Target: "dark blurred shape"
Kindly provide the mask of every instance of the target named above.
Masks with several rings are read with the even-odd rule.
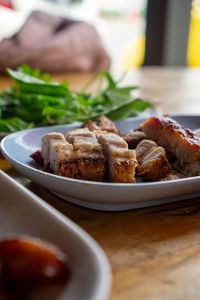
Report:
[[[28,64],[33,68],[39,68],[43,71],[52,72],[81,71],[81,72],[105,70],[108,70],[110,65],[110,60],[103,47],[99,36],[94,27],[82,21],[77,21],[57,16],[53,16],[43,12],[35,11],[29,17],[26,22],[17,34],[15,34],[12,38],[3,40],[0,44],[0,72],[4,72],[7,67],[15,68],[24,63]]]
[[[144,65],[166,65],[179,66],[186,65],[186,60],[188,39],[188,35],[190,18],[190,14],[191,4],[192,0],[148,0],[147,13],[146,41],[145,58]]]
[[[162,63],[163,58],[164,36],[166,20],[166,16],[167,0],[148,0],[147,15],[146,41],[145,57],[145,61],[144,64],[147,65],[161,65]]]

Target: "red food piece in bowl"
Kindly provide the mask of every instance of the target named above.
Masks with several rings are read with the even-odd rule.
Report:
[[[70,276],[70,273],[67,258],[61,250],[52,244],[44,242],[40,239],[27,237],[14,238],[5,240],[0,243],[0,277],[2,290],[11,291],[23,286],[23,290],[28,291],[34,287],[51,284],[62,284],[67,282]]]

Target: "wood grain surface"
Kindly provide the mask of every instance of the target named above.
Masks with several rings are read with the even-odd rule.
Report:
[[[113,284],[109,300],[133,300],[137,299],[150,300],[200,299],[200,199],[193,199],[166,205],[123,212],[100,212],[79,207],[66,202],[56,197],[45,189],[25,178],[14,170],[1,155],[0,160],[0,168],[12,177],[25,186],[79,225],[89,233],[103,248],[109,260],[112,270]],[[158,106],[165,113],[200,113],[200,69],[175,69],[145,68],[129,74],[126,80],[127,83],[137,84],[141,85],[141,95],[146,96],[156,102]],[[72,88],[79,89],[91,75],[69,74],[56,76],[58,80],[67,78]],[[8,86],[11,82],[5,77],[0,77],[0,88]]]

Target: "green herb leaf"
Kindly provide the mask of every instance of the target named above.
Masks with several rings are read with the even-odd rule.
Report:
[[[19,70],[20,71],[15,71],[8,68],[7,72],[17,83],[21,89],[30,92],[34,93],[47,94],[58,96],[70,96],[70,93],[68,89],[59,83],[55,82],[46,82],[43,80],[36,77],[31,76],[24,73]]]
[[[67,81],[60,83],[53,81],[48,73],[42,74],[39,69],[32,69],[27,65],[23,65],[17,70],[6,69],[9,75],[15,80],[16,85],[10,88],[6,89],[0,93],[0,131],[11,132],[24,129],[35,126],[41,125],[59,124],[70,123],[78,121],[84,121],[88,119],[94,119],[103,114],[113,119],[122,119],[127,117],[134,116],[153,105],[145,100],[135,98],[133,92],[139,86],[130,86],[120,87],[119,84],[122,78],[116,82],[108,72],[101,72],[93,77],[88,82],[81,92],[70,91]],[[88,91],[95,83],[98,87],[95,94]]]
[[[5,132],[10,133],[21,130],[26,129],[32,128],[34,127],[34,123],[33,122],[29,123],[22,120],[20,118],[14,117],[15,118],[4,119],[0,119],[0,132]]]
[[[138,114],[138,112],[142,112],[146,109],[152,107],[152,104],[139,98],[134,100],[128,104],[124,105],[106,115],[112,119],[123,119],[128,117],[137,116]]]

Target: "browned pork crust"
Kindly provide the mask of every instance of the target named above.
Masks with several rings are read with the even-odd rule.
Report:
[[[43,135],[42,140],[42,155],[44,159],[44,169],[47,170],[51,170],[54,174],[62,176],[71,177],[76,177],[77,172],[78,174],[78,169],[75,160],[74,155],[74,151],[73,146],[66,141],[64,137],[61,133],[52,132],[47,134]]]
[[[200,175],[200,138],[190,130],[184,128],[174,120],[168,117],[152,117],[141,124],[141,129],[144,131],[148,138],[153,140],[159,145],[165,148],[165,150],[172,153],[178,160],[179,165],[183,172],[189,175]]]
[[[80,128],[82,129],[77,129],[70,131],[66,133],[66,140],[73,144],[74,150],[74,156],[78,166],[79,170],[80,178],[84,179],[93,180],[98,180],[103,181],[105,174],[105,158],[103,154],[102,147],[99,143],[94,133],[88,130],[88,128]]]
[[[135,151],[133,150],[128,150],[128,146],[126,142],[119,136],[113,133],[109,133],[105,131],[94,131],[97,137],[103,148],[106,158],[107,156],[108,172],[108,176],[110,180],[116,182],[131,183],[135,183],[135,169],[137,165]]]
[[[139,143],[136,149],[136,157],[138,162],[137,171],[137,175],[142,177],[144,180],[151,181],[155,181],[165,177],[171,171],[171,167],[167,159],[165,151],[163,147],[158,147],[156,143],[152,141],[148,140],[145,139]]]

